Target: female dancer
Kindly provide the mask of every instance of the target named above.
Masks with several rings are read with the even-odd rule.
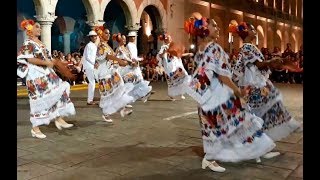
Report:
[[[113,40],[117,41],[119,43],[119,47],[117,48],[115,53],[117,57],[118,58],[123,60],[127,62],[128,63],[125,67],[121,67],[120,73],[123,78],[125,83],[133,83],[134,85],[134,89],[128,94],[133,97],[133,102],[137,101],[136,100],[141,98],[143,102],[146,102],[151,93],[152,87],[153,86],[149,86],[149,81],[144,80],[142,75],[141,70],[138,66],[138,62],[137,61],[132,59],[131,54],[127,47],[125,45],[126,41],[126,37],[123,35],[119,34],[114,34],[113,36]]]
[[[104,121],[105,121],[110,123],[114,121],[110,118],[110,115],[120,110],[120,115],[123,117],[132,113],[132,111],[125,108],[126,105],[134,100],[128,93],[135,87],[132,83],[124,83],[124,82],[119,72],[120,66],[125,66],[128,64],[127,62],[115,57],[115,54],[112,49],[107,43],[110,37],[110,33],[108,29],[103,29],[105,27],[101,26],[95,28],[95,30],[101,40],[98,47],[98,51],[96,61],[97,61],[96,65],[95,76],[99,83],[99,89],[101,97],[100,102],[100,108],[102,108],[103,113],[102,117]]]
[[[186,98],[182,95],[185,93],[184,90],[183,85],[185,81],[188,81],[188,74],[184,67],[182,62],[181,57],[185,56],[194,55],[191,53],[184,53],[179,57],[172,54],[168,54],[167,52],[171,44],[173,43],[170,35],[166,33],[163,34],[159,36],[159,40],[163,41],[164,43],[161,47],[157,55],[158,62],[159,66],[162,66],[166,75],[166,78],[168,86],[168,94],[170,98],[174,101],[174,96],[176,96],[181,95],[181,99],[185,99]]]
[[[75,108],[69,97],[70,91],[70,87],[69,83],[62,81],[52,69],[53,65],[51,53],[39,39],[41,32],[40,24],[31,20],[23,20],[21,23],[21,27],[25,30],[29,38],[25,41],[18,54],[17,60],[18,64],[17,73],[19,77],[26,78],[30,107],[30,120],[33,127],[31,130],[32,137],[43,138],[47,137],[40,131],[39,126],[42,125],[47,125],[54,120],[56,127],[60,130],[63,128],[69,128],[74,125],[66,123],[62,117],[65,116],[75,115]]]
[[[224,172],[226,169],[218,165],[217,162],[208,160],[217,160],[225,162],[235,162],[252,159],[256,159],[272,150],[275,146],[274,142],[264,133],[261,131],[263,120],[247,111],[241,98],[245,95],[246,91],[241,91],[231,80],[232,74],[230,70],[229,58],[221,46],[216,43],[216,40],[219,36],[219,29],[214,19],[208,20],[197,13],[198,20],[195,23],[195,25],[201,23],[201,26],[195,26],[198,39],[198,51],[194,58],[198,66],[192,78],[191,82],[186,85],[186,92],[199,103],[198,110],[201,130],[205,155],[202,161],[202,169],[208,167],[212,170],[218,172]]]
[[[229,30],[234,33],[240,36],[244,43],[238,56],[236,64],[233,67],[233,79],[241,89],[250,89],[247,98],[246,96],[247,102],[251,109],[251,112],[264,120],[263,129],[275,142],[287,136],[294,131],[301,127],[301,123],[298,122],[292,117],[283,104],[281,95],[279,91],[268,78],[269,74],[267,73],[269,69],[297,69],[294,64],[290,63],[287,59],[273,59],[268,61],[264,61],[264,57],[260,51],[252,42],[256,36],[256,30],[251,24],[244,22],[238,25],[236,24],[231,24]]]

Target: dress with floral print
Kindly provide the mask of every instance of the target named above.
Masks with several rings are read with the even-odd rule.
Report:
[[[129,95],[133,97],[134,101],[135,101],[142,98],[147,96],[151,93],[152,87],[153,86],[148,86],[150,82],[143,79],[142,71],[141,70],[139,65],[138,63],[138,67],[134,67],[130,65],[124,66],[126,67],[120,67],[120,73],[124,81],[124,83],[131,83],[134,85],[134,89],[131,89],[133,90],[129,92]],[[132,62],[132,56],[128,48],[124,46],[121,46],[117,48],[116,52],[116,56],[119,58],[129,62]]]
[[[24,76],[26,79],[26,85],[27,87],[30,105],[30,119],[34,127],[45,124],[49,124],[51,120],[55,119],[56,117],[74,115],[75,111],[74,106],[69,97],[70,90],[70,86],[67,82],[63,82],[57,75],[53,69],[45,66],[35,65],[28,62],[28,58],[37,58],[43,60],[47,59],[52,60],[51,54],[50,53],[43,44],[41,44],[29,39],[25,41],[18,54],[17,61],[18,66],[17,71],[18,75],[23,78]]]
[[[187,93],[199,103],[198,113],[205,154],[205,158],[208,160],[218,160],[228,162],[236,162],[250,159],[254,159],[268,152],[273,149],[275,145],[271,139],[262,132],[262,120],[248,112],[240,98],[234,96],[232,90],[222,83],[218,78],[220,76],[225,76],[231,78],[232,74],[230,68],[229,57],[219,45],[215,43],[209,43],[206,47],[203,52],[198,52],[195,56],[198,66],[190,82],[187,87]]]
[[[242,88],[250,88],[249,93],[247,98],[246,96],[247,103],[250,107],[252,113],[264,120],[263,129],[273,140],[279,140],[287,136],[296,129],[298,128],[300,123],[294,120],[283,104],[281,94],[279,91],[267,77],[267,70],[260,70],[253,64],[257,61],[264,62],[264,57],[260,51],[257,47],[249,43],[245,43],[241,49],[237,61],[236,66],[233,67],[233,80]],[[246,72],[245,68],[249,66],[254,67],[257,76],[263,75],[265,78],[265,85],[261,86],[257,86],[255,82],[251,82],[248,86],[241,86],[239,83],[239,79],[246,77]]]
[[[164,53],[161,59],[159,54],[162,54],[164,50],[169,48],[169,45],[165,44],[164,46],[163,44],[157,56],[158,62],[159,60],[158,65],[163,67],[164,69],[168,87],[168,94],[171,98],[172,97],[184,94],[184,89],[183,87],[185,82],[189,81],[188,74],[183,65],[182,62],[181,58],[174,56],[173,56],[168,53]]]
[[[107,55],[115,55],[111,47],[105,42],[101,42],[98,48],[96,61],[100,64],[95,71],[95,76],[98,81],[99,92],[101,96],[99,105],[102,110],[104,115],[110,115],[116,112],[122,108],[127,104],[132,102],[134,99],[127,94],[133,89],[132,83],[125,84],[123,78],[120,73],[118,64],[107,58]]]

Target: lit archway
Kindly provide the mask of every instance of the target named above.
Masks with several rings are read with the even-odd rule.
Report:
[[[268,47],[270,51],[271,50],[274,48],[274,33],[271,27],[269,27],[267,33],[267,49]]]
[[[261,49],[262,47],[267,48],[265,47],[264,46],[264,31],[261,25],[258,25],[257,28],[257,36],[258,40],[257,38],[258,45],[257,43],[258,47],[259,48]]]
[[[90,17],[93,14],[89,14],[92,10],[89,0],[75,0],[71,1],[67,0],[59,0],[56,6],[55,13],[57,17],[54,22],[51,29],[51,38],[52,50],[56,50],[64,52],[65,54],[76,51],[80,48],[80,43],[87,41],[86,36],[90,30],[89,24],[86,24],[87,18],[87,13]]]
[[[138,32],[138,37],[137,42],[139,54],[146,54],[154,50],[154,51],[158,49],[158,38],[157,38],[160,33],[162,33],[163,29],[162,30],[163,25],[160,13],[156,7],[152,5],[148,5],[150,6],[146,6],[140,17],[140,23],[141,27]]]
[[[284,47],[281,42],[282,42],[282,35],[280,30],[279,29],[276,31],[276,35],[274,41],[274,46],[279,47],[281,50],[282,53],[284,51]]]
[[[296,37],[294,33],[292,33],[290,37],[290,40],[291,46],[294,52],[298,52],[298,44],[296,40]]]

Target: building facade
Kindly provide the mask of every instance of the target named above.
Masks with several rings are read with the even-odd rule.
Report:
[[[99,25],[103,25],[112,31],[112,33],[127,33],[134,30],[138,35],[137,40],[139,52],[144,53],[153,48],[159,48],[159,43],[156,37],[159,34],[167,31],[172,35],[174,40],[184,42],[186,46],[190,45],[190,41],[183,27],[185,19],[188,19],[192,12],[199,12],[204,16],[214,18],[221,29],[219,43],[226,49],[237,48],[241,47],[242,43],[239,38],[233,38],[228,32],[228,25],[233,19],[238,22],[245,21],[249,22],[255,26],[258,33],[257,44],[259,48],[266,47],[271,49],[277,45],[283,52],[286,43],[291,43],[294,51],[298,51],[299,46],[302,45],[303,40],[302,33],[303,29],[302,25],[303,19],[303,0],[202,0],[92,0],[17,0],[17,37],[18,35],[17,49],[21,45],[26,36],[19,26],[19,23],[25,18],[34,18],[39,22],[42,28],[41,40],[46,44],[49,49],[57,49],[67,53],[71,52],[77,49],[80,43],[84,41],[86,35],[92,27]]]

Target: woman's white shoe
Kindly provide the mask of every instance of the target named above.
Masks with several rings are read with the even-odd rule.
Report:
[[[107,115],[102,115],[102,117],[105,122],[111,123],[114,121]]]
[[[133,111],[134,110],[130,110],[122,109],[120,112],[121,117],[124,117],[126,115],[130,115]]]
[[[41,139],[46,138],[46,134],[45,136],[42,132],[35,132],[32,128],[31,131],[32,137],[35,137]]]
[[[215,161],[211,162],[210,162],[204,158],[203,157],[202,164],[202,169],[206,169],[206,167],[209,167],[212,171],[219,172],[224,172],[226,169],[218,165]]]
[[[261,163],[261,160],[259,156],[257,159],[256,157],[256,162],[259,163]]]
[[[149,93],[141,99],[143,103],[146,103],[151,95],[151,93]]]
[[[71,124],[66,123],[68,124],[63,124],[59,122],[56,120],[55,122],[55,126],[60,130],[62,130],[62,128],[70,128],[74,126],[75,125]]]
[[[280,155],[280,152],[271,152],[267,153],[265,155],[261,156],[266,159],[269,159]]]
[[[185,99],[185,96],[181,95],[181,99]]]

